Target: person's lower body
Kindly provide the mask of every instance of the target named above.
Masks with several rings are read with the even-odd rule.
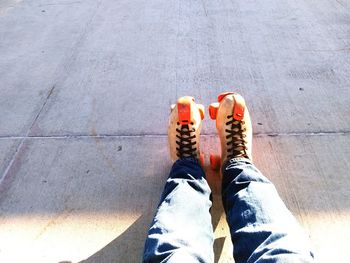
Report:
[[[225,92],[218,95],[218,102],[213,103],[209,106],[210,118],[215,119],[221,146],[221,156],[219,164],[223,176],[222,185],[222,198],[234,248],[233,255],[236,263],[247,262],[309,262],[313,261],[308,239],[282,201],[272,183],[259,172],[252,163],[252,127],[249,113],[242,95],[232,92]],[[201,156],[199,144],[202,119],[204,118],[204,105],[196,104],[194,97],[185,96],[178,99],[177,103],[172,106],[169,120],[168,133],[170,156],[174,163],[162,195],[156,214],[149,230],[144,249],[143,262],[213,262],[214,258],[213,247],[214,238],[210,213],[211,202],[210,198],[211,192],[203,170],[199,163]]]
[[[233,255],[236,263],[245,262],[312,262],[313,258],[310,248],[308,238],[281,199],[272,183],[258,171],[249,159],[238,158],[240,159],[230,159],[222,168],[223,179],[222,186],[222,197],[234,247]],[[210,196],[211,192],[202,169],[197,160],[189,158],[176,161],[173,166],[163,192],[157,211],[150,228],[145,244],[143,262],[213,262],[214,258],[213,249],[214,238],[209,210],[211,206]]]

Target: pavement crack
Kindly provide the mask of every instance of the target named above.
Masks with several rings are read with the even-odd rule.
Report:
[[[49,91],[47,96],[45,100],[37,114],[34,119],[27,133],[28,137],[32,129],[42,112],[49,99],[53,93],[54,90],[56,86],[54,84]]]
[[[9,136],[1,137],[0,139],[13,138],[19,139],[21,140],[17,147],[4,172],[0,178],[0,187],[3,181],[4,182],[8,175],[10,170],[18,156],[23,146],[26,139],[30,138],[30,133],[32,129],[40,115],[48,101],[51,96],[52,95],[55,88],[54,84],[49,91],[47,96],[45,100],[40,109],[36,115],[25,135],[25,136],[15,136]]]

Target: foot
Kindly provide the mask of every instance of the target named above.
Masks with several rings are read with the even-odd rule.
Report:
[[[249,113],[247,107],[246,107],[244,98],[239,94],[231,92],[228,92],[219,94],[217,103],[212,103],[209,107],[209,111],[211,119],[216,119],[216,128],[217,128],[221,144],[221,159],[220,161],[212,155],[211,157],[212,167],[218,165],[214,162],[219,162],[221,167],[228,159],[237,158],[246,158],[252,160],[252,127]]]
[[[204,117],[204,107],[200,104],[196,104],[194,98],[189,96],[185,96],[178,99],[177,104],[171,105],[171,112],[169,120],[168,133],[169,146],[170,150],[170,154],[172,161],[183,158],[192,157],[197,159],[203,161],[201,157],[199,144],[200,142],[200,135],[202,120]]]

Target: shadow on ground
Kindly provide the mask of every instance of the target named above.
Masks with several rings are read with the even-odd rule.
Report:
[[[139,262],[142,257],[143,247],[145,239],[146,238],[148,229],[155,211],[149,211],[141,215],[131,226],[115,239],[100,250],[95,253],[88,258],[79,263],[109,262],[119,262],[122,257],[124,262]],[[219,174],[206,169],[207,178],[212,190],[215,201],[211,210],[213,229],[215,230],[218,226],[223,213],[224,213],[221,203],[217,202],[219,192]],[[217,237],[214,242],[214,252],[215,258],[214,262],[218,262],[222,253],[226,237]],[[134,251],[134,253],[130,253],[130,251]],[[129,255],[126,259],[125,255]]]

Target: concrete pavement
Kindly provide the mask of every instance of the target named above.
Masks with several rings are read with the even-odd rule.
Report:
[[[319,262],[344,262],[350,255],[346,245],[350,237],[350,182],[348,161],[350,154],[350,0],[329,1],[289,0],[247,1],[224,0],[220,1],[102,0],[73,1],[63,0],[33,1],[6,1],[0,2],[0,262],[137,262],[141,254],[144,239],[171,164],[167,154],[166,129],[169,107],[181,95],[191,95],[206,106],[215,100],[218,93],[228,90],[237,91],[245,97],[252,115],[254,132],[254,153],[256,164],[275,184],[283,199],[310,235]],[[232,261],[230,239],[220,201],[218,175],[206,168],[214,195],[213,223],[216,235],[215,248],[216,262]],[[206,152],[215,151],[218,145],[214,123],[207,117],[204,122],[202,145]]]

